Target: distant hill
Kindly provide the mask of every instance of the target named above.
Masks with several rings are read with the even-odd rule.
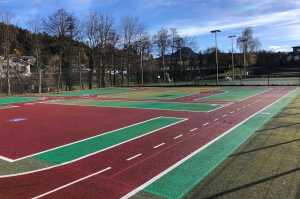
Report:
[[[173,54],[173,60],[180,60],[180,52],[181,54],[181,57],[183,61],[191,58],[196,59],[198,59],[199,54],[194,52],[191,48],[187,47],[182,47],[184,48],[181,48],[181,52],[180,51],[180,50],[178,50],[174,53]],[[168,60],[172,59],[171,58],[171,55],[165,55],[165,59]]]

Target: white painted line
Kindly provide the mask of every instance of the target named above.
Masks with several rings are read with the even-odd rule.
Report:
[[[213,120],[215,121],[220,120],[218,119],[220,118],[216,118],[216,119]]]
[[[240,109],[237,109],[238,112]]]
[[[74,184],[89,178],[104,172],[111,169],[111,167],[109,167],[107,168],[102,170],[87,176],[83,178],[81,178],[77,180],[72,182],[65,185],[52,190],[41,195],[37,196],[31,199],[37,199],[45,196],[55,192],[59,190],[63,189]]]
[[[222,116],[225,117],[228,115],[226,114],[224,115]]]
[[[0,156],[0,159],[4,160],[8,162],[14,162],[14,160],[7,158],[3,156]]]
[[[190,132],[197,130],[197,128],[193,128],[195,129],[190,130]]]
[[[143,154],[138,154],[134,156],[127,159],[125,160],[129,161],[142,155]]]
[[[205,126],[209,124],[210,123],[207,123],[203,124],[203,126]]]
[[[162,143],[158,145],[152,148],[157,148],[165,144],[166,143]]]
[[[180,135],[176,137],[173,139],[178,139],[178,138],[183,136],[184,135]]]
[[[244,109],[246,106],[243,106]]]
[[[236,111],[233,111],[229,113],[234,113]]]

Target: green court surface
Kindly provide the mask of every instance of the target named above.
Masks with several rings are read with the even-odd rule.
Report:
[[[253,96],[259,94],[268,90],[267,88],[262,88],[256,89],[248,88],[246,89],[226,89],[223,93],[207,97],[201,98],[198,100],[204,100],[221,101],[240,101]]]
[[[138,101],[132,101],[110,100],[100,100],[102,101],[96,100],[59,100],[61,101],[51,102],[47,102],[50,103],[66,104],[75,105],[84,105],[93,106],[108,107],[129,108],[151,109],[164,110],[182,111],[199,112],[208,112],[217,109],[221,107],[220,105],[213,104],[205,104],[187,103],[165,102],[160,102]]]
[[[9,97],[5,98],[0,98],[0,105],[3,104],[19,103],[22,102],[29,102],[43,100],[43,98],[31,97]]]
[[[261,127],[296,97],[300,94],[300,90],[296,90],[291,93],[277,102],[251,118],[239,126],[229,132],[224,136],[214,142],[202,150],[200,149],[192,154],[181,163],[163,176],[149,185],[141,192],[136,194],[135,198],[140,198],[140,195],[146,194],[144,192],[157,195],[166,198],[181,198],[185,195],[227,157]],[[264,114],[266,112],[269,114]]]
[[[154,99],[172,99],[187,96],[195,94],[197,94],[197,92],[191,92],[187,91],[183,92],[175,91],[177,92],[171,91],[158,92],[153,90],[152,90],[148,90],[146,91],[142,91],[134,92],[136,91],[119,93],[114,93],[106,95],[107,97],[120,98],[135,98]]]
[[[120,144],[126,142],[135,138],[140,137],[158,130],[175,124],[184,120],[185,119],[177,118],[160,117],[151,120],[114,131],[84,140],[71,144],[58,148],[33,156],[33,158],[37,159],[42,160],[49,163],[60,164],[72,161],[83,157],[106,149]]]
[[[129,90],[131,90],[131,88],[114,88],[112,89],[107,89],[91,90],[78,91],[70,92],[57,93],[51,94],[44,94],[47,96],[77,96],[88,95],[103,94],[107,93],[122,92]]]

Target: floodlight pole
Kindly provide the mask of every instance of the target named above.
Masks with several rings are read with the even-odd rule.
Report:
[[[181,81],[182,79],[182,57],[181,50],[182,48],[181,47],[179,48],[180,52],[180,58],[181,72]]]
[[[232,48],[232,80],[234,80],[234,64],[233,51],[233,37],[237,37],[234,35],[232,35],[227,38],[231,38]]]
[[[246,75],[245,62],[245,42],[247,42],[247,40],[249,39],[245,38],[241,40],[243,43],[244,59],[244,77],[246,80]]]
[[[164,55],[165,51],[164,53],[165,49],[165,45],[162,45],[163,49],[162,48],[163,53],[162,57],[163,55],[163,61],[164,75],[164,84],[166,82],[165,71],[165,66]]]
[[[140,41],[140,55],[141,53],[140,63],[141,67],[140,65],[141,69],[141,84],[143,87],[143,53],[142,46],[143,48],[142,41],[141,39]]]
[[[218,52],[217,43],[217,32],[222,32],[219,30],[212,30],[211,33],[215,33],[215,37],[216,49],[216,65],[217,69],[216,78],[216,84],[218,84],[218,63],[217,50]]]

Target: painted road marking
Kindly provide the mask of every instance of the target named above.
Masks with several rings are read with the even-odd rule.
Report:
[[[107,167],[107,168],[92,174],[85,177],[84,177],[72,182],[65,185],[52,190],[41,195],[37,196],[31,199],[37,199],[45,196],[55,192],[59,190],[63,189],[74,184],[89,178],[104,172],[111,169],[111,167]]]
[[[237,109],[238,112],[240,109]]]
[[[125,160],[129,161],[138,157],[142,155],[141,153],[139,154],[138,154],[127,159]]]
[[[166,143],[162,143],[158,145],[152,148],[157,148],[164,145]]]
[[[216,119],[213,120],[215,121],[220,120],[218,119],[220,118],[216,118]]]
[[[228,115],[226,114],[224,115],[222,116],[225,117]]]
[[[182,134],[178,136],[173,139],[179,139],[177,138],[184,136]]]
[[[234,111],[233,111],[229,113],[234,113]]]
[[[209,124],[210,123],[207,123],[203,124],[203,126],[205,126]]]
[[[197,130],[197,128],[193,128],[195,129],[190,130],[190,132]]]

